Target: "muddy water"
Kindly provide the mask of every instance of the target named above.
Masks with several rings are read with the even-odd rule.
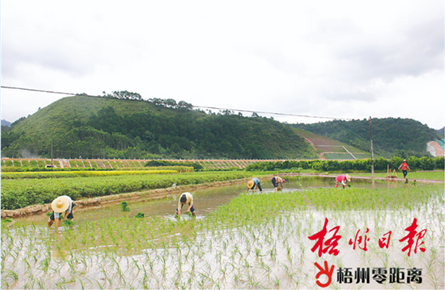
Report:
[[[142,198],[138,200],[134,200],[128,201],[129,212],[122,212],[119,203],[104,204],[97,207],[79,208],[74,207],[74,215],[76,223],[80,223],[83,221],[91,221],[106,218],[127,216],[132,217],[141,212],[148,216],[165,216],[172,217],[177,207],[179,195],[175,194],[159,200],[151,200]],[[246,191],[246,187],[243,183],[236,185],[203,189],[190,192],[194,195],[194,205],[198,218],[202,218],[219,206],[223,205],[241,193]],[[334,178],[317,177],[300,176],[302,177],[286,177],[283,192],[300,191],[307,189],[320,188],[331,188],[335,186],[335,182]],[[386,188],[401,187],[405,184],[392,181],[388,182],[375,180],[374,186],[370,180],[365,180],[353,179],[351,183],[351,187],[360,188]],[[34,215],[16,219],[16,221],[28,222],[32,222],[37,225],[41,224],[45,224],[47,220],[46,213]],[[271,192],[275,191],[270,180],[262,180],[263,193]]]

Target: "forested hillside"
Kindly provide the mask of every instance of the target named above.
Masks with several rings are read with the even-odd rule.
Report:
[[[440,136],[436,130],[430,128],[413,119],[391,118],[385,118],[379,119],[372,119],[372,127],[374,151],[375,153],[389,158],[395,154],[402,157],[415,156],[424,156],[428,154],[426,150],[426,143],[432,140],[440,139]],[[293,124],[291,126],[309,131],[319,135],[325,136],[345,143],[363,150],[369,152],[371,147],[370,142],[370,124],[368,120],[363,120],[341,121],[340,120],[309,124]]]
[[[437,130],[438,134],[442,137],[440,138],[445,138],[445,127],[441,128],[443,129],[439,129]]]
[[[187,158],[316,158],[317,156],[309,145],[289,127],[270,118],[259,117],[255,114],[251,117],[244,117],[240,114],[236,115],[230,111],[215,113],[193,110],[191,104],[171,100],[151,99],[147,101],[140,100],[140,96],[129,99],[116,98],[112,96],[95,97],[83,95],[63,98],[40,110],[27,118],[23,118],[13,123],[10,130],[2,133],[2,156],[13,157],[36,156],[51,157],[51,144],[54,158],[95,158],[158,158],[162,157]]]

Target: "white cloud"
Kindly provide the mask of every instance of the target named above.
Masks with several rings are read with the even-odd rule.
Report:
[[[444,125],[443,103],[444,49],[444,5],[442,1],[319,1],[315,2],[299,1],[262,2],[242,1],[211,2],[207,1],[182,1],[156,2],[78,1],[74,2],[17,0],[2,2],[2,85],[94,94],[100,94],[104,91],[123,90],[138,92],[145,98],[157,97],[184,100],[192,104],[297,114],[351,118],[366,118],[372,116],[413,118],[436,129]],[[2,118],[12,121],[32,113],[55,100],[55,96],[2,89]],[[442,107],[419,104],[419,95],[427,103],[437,103]],[[275,119],[289,121],[287,117],[274,116]],[[311,122],[314,120],[298,118],[299,122]]]

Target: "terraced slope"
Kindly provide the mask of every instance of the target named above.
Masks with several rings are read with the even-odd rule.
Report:
[[[317,149],[320,153],[320,159],[326,159],[330,160],[334,159],[339,160],[349,160],[371,158],[371,154],[355,147],[351,146],[339,141],[326,137],[321,136],[311,132],[300,129],[294,129],[298,135],[303,137]]]

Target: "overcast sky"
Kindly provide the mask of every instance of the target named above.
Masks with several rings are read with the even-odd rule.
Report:
[[[198,106],[210,106],[226,108],[342,118],[395,117],[412,118],[438,130],[445,125],[444,46],[444,0],[338,1],[83,1],[34,1],[10,0],[1,2],[2,60],[2,86],[8,86],[95,95],[121,90],[137,92],[144,98],[171,98]],[[23,116],[35,113],[39,107],[44,107],[64,96],[7,89],[1,89],[2,118],[12,122]],[[325,119],[272,116],[278,120],[293,123],[319,122]]]

